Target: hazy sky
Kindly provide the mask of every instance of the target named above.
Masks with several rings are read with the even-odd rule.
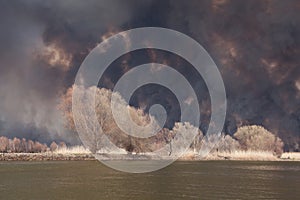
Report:
[[[227,116],[224,132],[233,133],[238,125],[255,124],[262,125],[280,136],[288,145],[293,146],[299,142],[300,128],[300,2],[296,0],[292,1],[269,0],[229,1],[225,0],[217,1],[121,1],[79,1],[67,0],[62,1],[0,1],[0,8],[0,129],[0,135],[24,137],[43,141],[56,140],[65,140],[71,143],[76,143],[76,138],[73,133],[64,128],[62,115],[57,108],[60,98],[73,83],[77,71],[81,63],[90,50],[102,41],[104,35],[136,27],[153,26],[164,27],[180,31],[192,37],[205,47],[218,66],[224,80],[228,99],[228,107]],[[201,81],[197,82],[197,77],[192,75],[184,61],[168,56],[172,59],[168,62],[176,64],[192,81],[200,94],[206,88]],[[141,92],[134,101],[137,106],[154,102],[165,94],[164,90],[153,86],[148,88],[152,90],[155,98],[149,100],[146,92]],[[120,68],[115,68],[106,74],[113,77],[108,87],[112,87],[120,72]],[[159,52],[148,52],[146,59],[161,61],[167,58],[159,56]],[[201,100],[201,105],[210,105],[205,96]],[[144,60],[143,53],[136,53],[137,60]],[[164,101],[172,107],[174,100]],[[130,64],[139,63],[139,61],[134,62],[129,60]],[[177,117],[174,111],[173,116]]]

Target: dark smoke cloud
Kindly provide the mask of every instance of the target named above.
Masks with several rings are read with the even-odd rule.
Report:
[[[148,5],[147,0],[143,4],[118,1],[91,1],[87,2],[79,1],[21,1],[17,2],[1,1],[0,6],[0,23],[1,27],[0,36],[0,107],[1,135],[14,136],[38,139],[46,142],[52,140],[65,140],[71,143],[78,142],[77,137],[65,130],[62,116],[57,107],[60,97],[73,82],[75,73],[78,67],[91,48],[95,46],[97,42],[101,42],[101,36],[112,27],[121,27],[131,19],[135,13]],[[59,62],[62,58],[66,62]]]
[[[0,37],[0,120],[1,134],[9,135],[22,133],[26,137],[37,137],[45,140],[56,139],[63,139],[73,143],[76,139],[63,128],[61,114],[56,108],[60,95],[73,84],[74,78],[80,64],[91,49],[102,40],[101,37],[108,32],[114,32],[142,26],[161,26],[177,30],[189,35],[201,43],[208,51],[218,65],[224,80],[228,99],[228,111],[224,131],[231,134],[241,125],[252,124],[262,125],[278,135],[288,144],[287,148],[295,148],[300,141],[300,56],[300,1],[260,0],[242,1],[238,0],[232,1],[225,0],[217,1],[123,1],[54,1],[48,2],[36,1],[8,2],[2,1],[0,7],[0,22],[1,26]],[[207,95],[201,96],[206,89],[202,81],[198,81],[199,77],[194,75],[188,65],[171,57],[170,65],[174,66],[188,77],[194,85],[200,97],[200,102],[203,106],[204,120],[209,116],[209,100]],[[133,101],[136,106],[152,103],[161,97],[159,90],[152,100],[147,95],[139,91]],[[124,72],[124,62],[122,67],[108,72],[107,76],[112,76],[111,80],[107,78],[107,83],[112,87],[118,76]],[[169,56],[155,57],[153,53],[148,53],[144,60],[164,61]],[[126,65],[133,66],[145,57],[141,55],[138,59],[132,55]],[[167,99],[165,103],[171,110],[176,101]]]
[[[175,26],[178,30],[188,32],[205,46],[219,66],[224,80],[228,99],[227,132],[235,131],[235,125],[250,124],[258,124],[263,125],[283,138],[285,142],[291,146],[299,146],[300,124],[299,117],[300,103],[300,92],[299,88],[300,72],[300,14],[300,1],[224,1],[191,1],[187,4],[179,1],[170,3],[172,12],[169,13],[169,26]]]

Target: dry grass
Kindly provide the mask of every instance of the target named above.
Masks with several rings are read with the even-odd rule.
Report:
[[[300,162],[300,153],[297,152],[283,153],[281,157],[277,158],[272,152],[264,151],[254,151],[250,150],[246,151],[240,150],[235,150],[237,151],[227,152],[214,152],[209,154],[204,158],[200,158],[200,159],[209,160],[246,160],[251,161],[249,160],[258,161],[267,161],[288,160],[299,160]],[[53,152],[53,154],[72,155],[88,155],[92,153],[89,150],[82,146],[72,146],[74,147],[60,148]],[[199,155],[198,154],[193,152],[194,151],[188,151],[185,155],[180,158],[180,160],[197,160],[199,159]],[[117,154],[126,154],[126,151],[122,152],[114,152]]]
[[[91,152],[89,150],[82,146],[74,146],[70,147],[64,148],[59,148],[52,153],[57,154],[61,154],[65,155],[76,154],[91,154]]]
[[[300,162],[300,152],[285,152],[287,153],[283,153],[281,157],[281,159],[297,160],[299,160]]]
[[[196,153],[192,151],[189,151],[184,154],[184,155],[179,158],[179,160],[189,161],[190,160],[197,160],[197,154]]]

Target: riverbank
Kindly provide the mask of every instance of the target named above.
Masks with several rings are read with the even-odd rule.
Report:
[[[0,161],[80,161],[91,160],[95,160],[94,156],[91,154],[66,154],[48,153],[4,153],[0,154]]]
[[[192,160],[196,160],[194,161],[201,160],[226,160],[247,161],[300,161],[300,153],[296,152],[284,153],[280,156],[276,156],[272,152],[256,151],[235,151],[233,152],[217,152],[208,154],[205,158],[201,158],[196,154],[192,152],[188,153],[181,158],[179,159],[185,161]]]
[[[291,153],[283,153],[281,157],[275,157],[272,153],[268,152],[241,151],[231,152],[232,153],[224,152],[212,153],[204,158],[199,157],[196,153],[190,152],[181,157],[179,160],[187,161],[208,160],[228,160],[251,161],[300,161],[300,153],[293,152]],[[75,161],[96,160],[91,153],[67,153],[69,152],[57,153],[48,152],[44,153],[0,153],[0,161]],[[136,160],[161,159],[163,158],[148,156],[150,155],[119,155],[99,154],[100,157],[106,160]]]

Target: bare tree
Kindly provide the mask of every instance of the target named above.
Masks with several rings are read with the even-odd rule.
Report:
[[[27,142],[25,138],[22,138],[21,143],[21,152],[26,152],[27,154],[28,150],[28,146]]]
[[[76,100],[75,104],[79,107],[86,108],[85,106],[91,104],[91,102],[86,102],[96,90],[96,97],[95,108],[86,107],[88,108],[83,111],[85,113],[72,113],[71,105],[72,103],[72,95],[73,89],[69,89],[63,97],[60,107],[67,119],[67,126],[71,129],[75,130],[75,124],[73,118],[73,114],[77,115],[78,120],[76,125],[80,127],[85,132],[80,135],[83,142],[89,149],[91,152],[95,153],[100,150],[104,150],[111,151],[104,147],[111,147],[110,142],[114,144],[116,147],[126,149],[129,153],[134,152],[141,152],[148,151],[150,147],[149,146],[145,139],[141,139],[134,137],[132,137],[128,134],[137,130],[129,130],[127,134],[119,127],[114,118],[111,108],[112,91],[102,88],[91,87],[86,89],[78,88],[77,92],[88,98]],[[149,115],[145,114],[142,110],[136,109],[127,105],[120,95],[115,93],[117,101],[115,105],[123,112],[120,112],[119,121],[127,126],[128,122],[128,117],[127,119],[124,113],[129,112],[134,122],[140,126],[144,126],[151,122]],[[88,117],[93,115],[95,109],[97,120],[94,121]]]
[[[9,139],[6,137],[2,136],[1,138],[0,136],[0,152],[2,152],[3,153],[8,151],[9,145]]]
[[[14,137],[13,141],[14,151],[16,153],[20,153],[22,150],[21,144],[21,140],[18,138]]]
[[[34,142],[32,140],[28,140],[27,144],[28,152],[30,153],[34,153]]]
[[[54,151],[58,149],[58,145],[53,141],[50,145],[50,151],[54,152]]]
[[[15,148],[14,143],[12,139],[9,139],[9,143],[8,150],[9,153],[14,153],[15,152]]]
[[[24,138],[20,139],[16,137],[12,138],[14,139],[9,139],[5,137],[0,137],[0,152],[19,153],[34,153],[45,152],[49,149],[48,148],[47,144],[43,144],[37,141],[33,142],[32,140],[25,141],[27,140]]]

